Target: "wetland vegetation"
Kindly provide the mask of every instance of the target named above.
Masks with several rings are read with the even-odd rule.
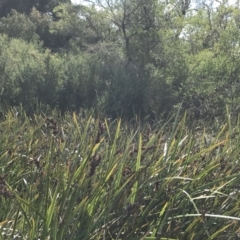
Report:
[[[175,1],[141,0],[109,0],[83,1],[79,4],[74,4],[69,0],[50,1],[17,0],[0,0],[0,239],[46,240],[71,240],[120,239],[124,240],[191,239],[240,239],[239,161],[240,143],[239,133],[240,129],[239,109],[240,93],[240,11],[238,3],[201,1],[196,4],[188,0]]]

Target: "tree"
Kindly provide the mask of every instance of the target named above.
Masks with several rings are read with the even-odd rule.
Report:
[[[60,4],[63,3],[69,3],[72,1],[68,0],[0,0],[0,17],[6,17],[13,9],[20,13],[30,14],[31,11],[34,6],[39,12],[44,13],[51,13],[54,8],[55,7]]]
[[[223,2],[215,11],[205,4],[202,8],[198,10],[197,14],[189,17],[185,30],[186,33],[184,39],[189,47],[189,53],[186,57],[189,68],[189,73],[183,89],[186,108],[192,108],[196,112],[198,116],[220,116],[222,113],[222,109],[225,104],[231,104],[233,111],[236,106],[239,96],[239,64],[240,64],[238,55],[239,51],[239,30],[237,25],[235,16],[237,16],[239,11],[231,6],[226,6]]]

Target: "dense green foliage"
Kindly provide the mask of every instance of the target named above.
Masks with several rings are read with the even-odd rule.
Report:
[[[215,8],[203,2],[192,8],[190,0],[163,1],[155,0],[93,0],[94,4],[73,5],[70,0],[0,0],[0,207],[0,239],[43,239],[59,240],[98,239],[130,239],[134,240],[179,239],[240,239],[239,220],[239,180],[240,122],[238,114],[240,107],[240,10],[238,5],[229,5],[225,0]]]
[[[179,120],[177,111],[174,118],[165,123],[157,121],[151,123],[142,121],[135,117],[130,123],[120,119],[112,121],[101,117],[95,118],[85,111],[62,115],[56,111],[39,112],[28,118],[22,109],[15,108],[3,113],[0,125],[0,238],[8,240],[16,239],[29,240],[43,239],[60,240],[75,240],[126,239],[143,240],[190,239],[196,240],[207,239],[238,239],[240,234],[239,227],[240,216],[239,179],[240,123],[239,118],[233,125],[228,113],[224,124],[217,122],[213,125],[190,130],[185,124],[186,116]]]
[[[163,112],[167,112],[183,101],[184,108],[189,110],[193,117],[221,117],[226,103],[230,106],[231,112],[237,112],[239,99],[240,53],[239,49],[240,31],[240,9],[236,6],[229,6],[225,1],[214,9],[205,4],[199,4],[197,9],[191,9],[190,1],[177,1],[166,4],[157,0],[109,1],[99,0],[96,5],[74,5],[67,1],[32,1],[27,0],[15,1],[7,1],[1,0],[0,25],[0,103],[12,106],[21,104],[28,111],[34,110],[39,103],[60,109],[62,111],[93,107],[114,117],[119,116],[131,117],[137,114],[155,116]]]

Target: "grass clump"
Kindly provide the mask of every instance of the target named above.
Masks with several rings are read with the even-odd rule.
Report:
[[[176,112],[175,117],[164,124],[159,121],[151,123],[141,121],[136,118],[127,123],[120,119],[113,121],[99,117],[95,118],[82,110],[80,113],[68,113],[62,116],[55,110],[49,115],[40,112],[28,118],[22,110],[10,109],[3,117],[0,124],[0,235],[2,239],[73,239],[152,239],[238,239],[240,231],[239,225],[240,217],[239,183],[240,171],[238,159],[240,150],[239,121],[233,126],[229,116],[226,122],[210,128],[217,131],[212,132],[207,128],[188,128],[186,122],[186,114],[181,119]]]

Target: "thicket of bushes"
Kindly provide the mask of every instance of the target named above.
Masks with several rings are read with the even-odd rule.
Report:
[[[236,112],[238,108],[240,64],[239,51],[239,24],[240,10],[236,7],[223,3],[215,10],[204,4],[198,7],[197,11],[191,9],[189,4],[181,5],[179,1],[174,3],[172,10],[166,5],[155,0],[146,1],[138,0],[131,2],[117,1],[108,6],[101,1],[103,7],[75,5],[66,2],[60,5],[48,4],[41,7],[26,0],[28,8],[25,9],[9,4],[8,8],[5,3],[0,3],[8,9],[15,8],[15,10],[0,13],[0,100],[2,105],[12,106],[22,104],[27,111],[33,111],[38,103],[58,108],[62,111],[93,107],[114,117],[119,115],[129,117],[134,114],[138,114],[154,116],[163,112],[167,112],[179,103],[183,102],[183,107],[190,110],[194,117],[220,116],[226,104],[230,105],[232,111]]]

